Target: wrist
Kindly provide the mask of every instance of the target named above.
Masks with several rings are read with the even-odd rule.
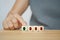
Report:
[[[9,15],[20,14],[17,12],[13,12],[11,11],[7,14]]]

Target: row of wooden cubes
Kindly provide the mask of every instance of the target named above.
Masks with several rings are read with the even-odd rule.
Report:
[[[44,26],[22,26],[21,29],[21,31],[40,31],[44,30]]]

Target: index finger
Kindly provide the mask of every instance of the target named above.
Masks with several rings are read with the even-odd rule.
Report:
[[[14,14],[14,16],[22,25],[23,26],[27,25],[25,21],[24,21],[22,17],[17,14]]]

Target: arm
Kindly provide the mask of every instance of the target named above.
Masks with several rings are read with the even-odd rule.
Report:
[[[29,2],[29,0],[16,0],[16,1],[10,12],[11,13],[17,13],[21,15],[22,15],[24,11],[25,11],[28,6]]]
[[[26,23],[22,18],[21,16],[25,10],[28,6],[29,0],[16,0],[16,1],[10,12],[8,14],[6,18],[3,22],[3,28],[6,30],[16,30],[22,28],[20,27],[26,25]]]

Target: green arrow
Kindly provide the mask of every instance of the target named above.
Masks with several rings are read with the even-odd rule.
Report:
[[[24,30],[27,28],[23,27],[23,31]]]

